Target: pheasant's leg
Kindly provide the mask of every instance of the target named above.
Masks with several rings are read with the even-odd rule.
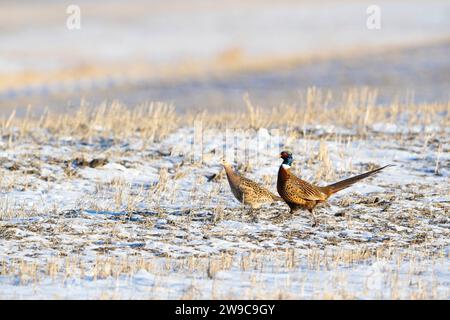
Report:
[[[245,219],[246,214],[252,215],[253,210],[254,209],[250,207],[246,213],[245,208],[244,209],[240,211],[240,219],[243,220]]]
[[[255,210],[255,208],[251,208],[249,212],[251,219],[252,222],[258,222],[258,219],[257,214]]]
[[[309,212],[311,213],[313,222],[312,227],[316,227],[317,225],[317,221],[316,217],[314,213],[314,209],[310,209]]]

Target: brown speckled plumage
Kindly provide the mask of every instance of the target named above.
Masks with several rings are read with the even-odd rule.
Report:
[[[266,189],[257,183],[238,174],[233,170],[230,164],[223,162],[228,181],[232,192],[238,201],[246,205],[249,205],[252,209],[256,209],[260,208],[263,204],[269,204],[275,201],[283,201],[283,199],[277,196]]]
[[[291,173],[289,168],[292,161],[292,156],[289,152],[283,151],[281,157],[285,160],[279,169],[277,183],[277,190],[280,195],[290,207],[292,213],[300,209],[307,209],[312,214],[315,226],[316,222],[313,212],[314,209],[319,203],[324,202],[333,194],[348,187],[357,182],[376,173],[391,165],[389,165],[346,179],[324,187],[315,186],[297,177]]]

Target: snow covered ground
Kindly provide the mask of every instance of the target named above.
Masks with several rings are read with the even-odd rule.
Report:
[[[310,126],[307,136],[295,134],[295,130],[275,131],[260,129],[250,136],[250,145],[255,147],[257,135],[262,135],[282,142],[278,149],[268,149],[259,153],[258,162],[247,165],[243,157],[235,159],[240,171],[275,191],[276,175],[280,162],[276,155],[281,149],[288,148],[294,152],[294,172],[304,179],[324,184],[389,163],[396,165],[338,194],[318,210],[319,226],[314,228],[307,213],[301,212],[292,217],[274,218],[278,213],[289,210],[282,202],[263,209],[255,222],[233,197],[219,165],[225,139],[224,130],[211,128],[203,139],[203,161],[195,161],[197,146],[190,144],[194,135],[194,128],[180,127],[159,142],[145,144],[139,137],[101,139],[101,130],[85,139],[52,135],[48,130],[39,129],[16,142],[4,137],[1,142],[0,253],[0,299],[54,298],[71,299],[98,298],[114,299],[217,298],[263,298],[300,299],[321,298],[446,299],[450,298],[449,249],[450,207],[448,129],[434,125],[410,128],[399,125],[371,124],[365,137],[352,129],[333,126]],[[327,171],[320,170],[325,165],[331,165]]]

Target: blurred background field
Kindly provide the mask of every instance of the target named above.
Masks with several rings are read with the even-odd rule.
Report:
[[[178,112],[194,112],[206,110],[238,110],[246,106],[241,98],[247,91],[253,102],[266,108],[284,103],[296,105],[308,87],[315,86],[338,96],[348,88],[367,86],[378,89],[377,103],[389,102],[395,99],[413,99],[417,102],[447,102],[449,98],[450,76],[450,3],[446,1],[376,1],[381,10],[381,30],[369,30],[366,25],[368,1],[295,1],[291,0],[209,1],[93,1],[79,0],[75,2],[45,0],[41,1],[2,1],[0,13],[0,113],[7,117],[15,108],[18,115],[23,115],[30,104],[32,112],[39,113],[47,107],[58,112],[71,110],[84,99],[93,105],[103,101],[118,100],[130,106],[157,100],[173,103]],[[66,28],[67,8],[72,3],[81,8],[81,30],[70,30]]]

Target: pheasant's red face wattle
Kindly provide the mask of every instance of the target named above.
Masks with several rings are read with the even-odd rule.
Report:
[[[280,156],[282,159],[286,159],[292,156],[292,155],[291,153],[286,151],[282,151],[280,154]]]
[[[283,151],[280,153],[280,157],[283,159],[283,163],[282,164],[287,166],[291,166],[293,161],[292,153],[288,151]]]

